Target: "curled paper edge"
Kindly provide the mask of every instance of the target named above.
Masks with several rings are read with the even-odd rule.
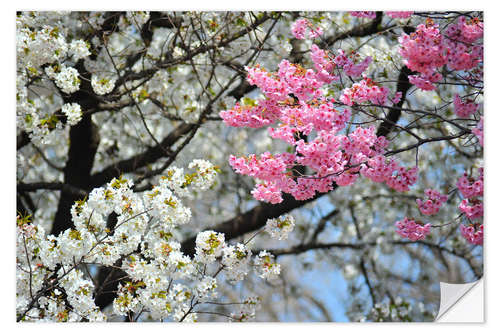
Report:
[[[436,322],[484,322],[484,290],[483,279],[478,280],[470,283],[462,284],[452,284],[440,282],[440,305],[439,312],[435,319]],[[474,287],[474,293],[470,292]],[[471,293],[473,297],[468,297]]]

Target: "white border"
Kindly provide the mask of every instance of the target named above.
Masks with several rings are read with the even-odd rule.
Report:
[[[497,150],[500,131],[498,129],[500,109],[495,99],[498,94],[500,74],[498,70],[498,30],[499,14],[492,1],[445,1],[423,0],[405,3],[403,7],[401,1],[390,1],[378,2],[363,0],[346,2],[328,1],[285,1],[275,2],[256,0],[250,2],[236,1],[195,1],[176,3],[173,7],[171,2],[165,1],[160,2],[123,0],[119,2],[109,2],[90,0],[83,2],[57,1],[31,1],[7,1],[3,3],[1,12],[2,38],[5,48],[1,54],[2,76],[1,135],[4,159],[0,165],[3,177],[0,205],[2,215],[3,239],[1,243],[4,269],[1,281],[3,296],[1,304],[4,329],[10,330],[46,330],[57,331],[68,330],[111,329],[117,329],[130,332],[143,328],[133,324],[82,324],[78,325],[34,324],[15,324],[15,236],[14,222],[16,204],[15,199],[15,97],[15,11],[24,9],[37,10],[130,10],[134,9],[151,10],[159,9],[166,10],[254,10],[393,10],[402,9],[435,10],[451,9],[458,10],[485,10],[485,22],[486,30],[485,43],[486,115],[486,147],[485,151],[486,175],[485,214],[486,226],[485,249],[486,296],[486,324],[455,324],[423,323],[411,325],[407,324],[361,324],[357,323],[341,324],[307,324],[303,323],[289,324],[266,324],[258,323],[236,324],[218,324],[202,323],[195,325],[183,325],[182,330],[236,330],[243,332],[253,332],[263,329],[272,329],[277,325],[284,330],[296,328],[302,329],[310,326],[316,331],[331,331],[339,328],[352,329],[368,329],[375,332],[390,332],[432,330],[450,329],[455,333],[481,329],[489,329],[500,320],[495,305],[499,306],[494,295],[500,295],[498,269],[495,258],[489,253],[499,253],[498,248],[500,243],[496,239],[499,234],[496,207],[499,181],[497,161],[500,155]],[[178,325],[151,324],[147,326],[148,331],[181,329]]]

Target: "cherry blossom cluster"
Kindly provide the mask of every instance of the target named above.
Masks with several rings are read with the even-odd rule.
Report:
[[[315,68],[317,72],[317,78],[327,84],[333,81],[339,80],[338,76],[334,74],[334,70],[337,64],[333,58],[328,51],[320,48],[315,44],[311,44],[310,56]],[[344,60],[344,64],[348,61],[339,58],[339,60]]]
[[[232,321],[240,322],[244,322],[249,320],[250,319],[255,317],[255,312],[260,309],[260,305],[261,299],[258,297],[253,296],[255,297],[249,297],[246,299],[244,301],[241,305],[240,311],[236,313],[231,313]]]
[[[307,33],[309,38],[313,39],[318,37],[323,34],[323,30],[318,26],[316,27],[306,19],[299,19],[293,23],[291,31],[295,38],[300,39],[305,39],[306,37],[306,31]]]
[[[476,102],[475,104],[472,100],[467,100],[463,101],[461,97],[457,94],[456,93],[453,100],[454,106],[454,111],[456,115],[462,118],[467,118],[478,110],[479,106]]]
[[[460,226],[460,230],[463,237],[470,243],[476,245],[483,245],[483,224],[471,224],[467,226],[466,226],[462,224]]]
[[[251,251],[243,244],[239,243],[235,245],[228,245],[223,248],[222,264],[224,265],[225,269],[225,273],[226,277],[230,283],[235,283],[244,279],[244,278],[248,273],[248,268],[250,263],[251,257]]]
[[[483,182],[483,167],[478,169],[479,174],[477,178],[473,178],[465,174],[458,180],[457,185],[460,192],[464,198],[460,204],[459,209],[470,219],[477,219],[482,218],[483,214],[483,204],[482,200],[484,183]]]
[[[279,264],[276,263],[274,259],[274,255],[264,250],[257,255],[254,260],[254,264],[258,269],[259,275],[260,277],[271,281],[276,279],[279,274],[281,269]]]
[[[477,67],[482,62],[483,56],[483,47],[482,43],[474,44],[478,39],[482,38],[483,32],[483,23],[477,18],[467,20],[464,16],[460,16],[457,23],[449,25],[443,33],[439,30],[439,25],[428,19],[426,23],[418,25],[416,31],[408,35],[404,33],[399,37],[400,47],[400,54],[404,57],[404,62],[410,69],[419,73],[418,75],[409,75],[410,82],[423,90],[435,90],[434,84],[442,79],[442,75],[437,70],[446,64],[450,70],[470,70]]]
[[[62,66],[60,70],[55,76],[55,83],[61,90],[63,93],[70,94],[79,90],[80,83],[81,83],[78,72],[75,68],[71,67]]]
[[[359,53],[354,52],[354,51],[347,55],[342,49],[337,50],[337,55],[334,54],[320,48],[315,43],[311,47],[311,58],[317,71],[317,79],[322,81],[327,84],[333,81],[339,80],[338,76],[333,74],[335,68],[342,68],[345,74],[352,77],[358,77],[365,71],[372,61],[372,57],[368,56],[361,60]]]
[[[95,93],[99,95],[104,95],[110,93],[114,88],[116,79],[112,77],[109,77],[109,75],[105,75],[93,74],[91,80],[91,85]]]
[[[372,11],[352,11],[350,12],[349,12],[351,16],[363,18],[368,18],[372,19],[376,17],[376,12]]]
[[[196,259],[201,262],[207,263],[211,263],[215,261],[217,257],[221,257],[222,251],[225,245],[224,242],[224,234],[211,231],[205,231],[198,234],[196,240]]]
[[[479,168],[478,171],[479,174],[477,178],[473,178],[465,173],[457,182],[457,187],[464,199],[460,203],[459,208],[466,216],[470,220],[482,219],[483,215],[483,201],[482,199],[484,187],[484,181],[483,168]],[[478,222],[474,223],[469,223],[467,226],[462,224],[460,226],[461,233],[466,240],[472,244],[478,245],[482,245],[483,241],[483,224]]]
[[[18,65],[27,68],[39,69],[44,64],[64,60],[69,48],[64,36],[61,32],[59,28],[47,26],[41,29],[35,30],[30,27],[27,22],[23,22],[22,18],[18,18],[16,21],[17,35],[16,39],[17,57]]]
[[[54,130],[62,130],[64,127],[59,118],[55,115],[56,109],[48,110],[42,107],[41,98],[37,98],[28,93],[27,84],[32,80],[51,80],[62,94],[71,94],[79,90],[81,81],[78,72],[67,59],[76,60],[87,58],[90,54],[87,43],[77,38],[67,43],[65,31],[59,26],[38,25],[34,23],[36,19],[32,20],[21,14],[16,19],[17,83],[16,81],[17,117],[18,127],[27,132],[34,143],[43,143],[50,141],[49,133]],[[60,111],[64,113],[69,112],[71,116],[68,120],[68,125],[74,125],[81,119],[79,108],[75,102],[68,110],[68,106]]]
[[[81,120],[82,114],[81,108],[79,104],[75,103],[67,103],[62,106],[61,111],[66,115],[68,124],[71,125],[75,125]]]
[[[30,217],[17,217],[17,314],[25,321],[39,320],[52,321],[102,321],[108,318],[96,305],[94,299],[95,286],[82,269],[81,264],[109,266],[119,266],[131,279],[120,283],[113,305],[113,315],[122,316],[132,313],[146,312],[154,320],[196,321],[196,314],[191,312],[193,305],[202,304],[217,298],[218,272],[223,272],[227,280],[234,283],[243,280],[250,270],[252,253],[244,244],[226,244],[223,234],[208,230],[198,233],[196,238],[195,255],[193,259],[182,252],[177,230],[178,226],[188,223],[192,213],[178,198],[189,196],[187,191],[208,189],[214,182],[215,167],[205,160],[195,160],[188,165],[196,172],[184,174],[183,170],[175,167],[169,168],[159,184],[143,194],[132,191],[133,182],[121,177],[91,191],[87,199],[78,201],[70,208],[74,227],[56,235],[47,235],[42,227],[31,222]],[[275,263],[271,255],[263,252],[253,262],[256,272],[264,278],[273,279],[280,271],[279,264]],[[110,213],[117,214],[116,225],[110,230],[106,224]],[[248,315],[254,313],[246,304]],[[38,303],[31,303],[35,296]]]
[[[282,201],[281,191],[292,194],[296,199],[303,200],[313,197],[316,191],[326,192],[331,190],[334,182],[338,185],[343,186],[351,185],[358,177],[357,172],[377,182],[384,182],[393,189],[400,191],[408,191],[410,186],[417,181],[417,169],[413,167],[409,169],[402,167],[394,159],[387,162],[383,154],[388,143],[385,138],[376,136],[374,127],[366,128],[358,128],[347,136],[343,135],[335,135],[330,131],[320,130],[317,138],[310,142],[306,142],[302,139],[295,142],[296,150],[296,155],[289,153],[273,154],[266,152],[258,156],[252,154],[247,157],[240,157],[230,156],[229,163],[237,172],[265,181],[258,184],[252,193],[256,199],[274,203],[278,203]],[[292,168],[295,164],[307,166],[317,173],[312,177],[299,177],[294,181]]]
[[[89,50],[89,44],[84,41],[80,39],[76,40],[76,39],[71,41],[69,45],[69,50],[68,50],[72,57],[73,61],[77,62],[78,60],[87,58],[91,54]]]
[[[99,95],[107,94],[114,89],[116,78],[100,74],[105,71],[109,73],[109,69],[93,65],[97,63],[89,59],[91,43],[82,39],[75,38],[73,28],[70,27],[69,21],[61,20],[49,24],[44,18],[45,14],[33,12],[27,14],[21,14],[16,17],[17,89],[16,93],[17,103],[17,117],[18,127],[28,133],[31,141],[38,144],[43,144],[51,142],[65,126],[63,121],[55,113],[59,110],[68,117],[66,122],[69,126],[74,125],[81,120],[81,110],[73,103],[71,108],[61,106],[51,93],[44,96],[28,94],[27,86],[35,83],[45,85],[51,85],[49,81],[54,83],[60,96],[69,95],[79,91],[82,78],[77,69],[76,63],[82,60],[87,70],[92,74],[91,82],[94,92]],[[89,24],[96,26],[102,22],[102,16],[96,23],[93,14],[89,13]],[[137,17],[143,17],[138,14],[132,18],[141,22]],[[48,97],[51,103],[45,102]],[[55,132],[51,137],[50,132]]]
[[[344,89],[344,90],[340,98],[340,101],[345,104],[351,106],[356,103],[356,104],[360,104],[368,101],[374,104],[384,105],[387,104],[388,100],[389,89],[387,87],[378,85],[369,78],[365,78],[359,82],[353,84],[352,87]]]
[[[447,64],[450,69],[455,70],[470,70],[476,67],[483,59],[483,43],[475,44],[474,43],[483,36],[483,22],[476,18],[469,20],[464,16],[460,16],[457,23],[449,25],[444,32],[445,37],[443,41],[447,49]]]
[[[407,322],[412,321],[410,314],[414,309],[412,304],[408,303],[398,296],[394,299],[389,301],[385,301],[380,303],[375,303],[369,315],[372,320],[378,322],[391,322],[398,321]]]
[[[399,235],[412,241],[416,241],[424,239],[430,232],[431,228],[431,224],[429,223],[425,224],[419,221],[416,221],[412,219],[405,218],[396,222],[395,225],[397,227],[396,231]]]
[[[432,215],[438,213],[443,203],[447,202],[448,196],[444,195],[435,190],[431,189],[426,189],[424,192],[427,197],[427,200],[416,199],[417,204],[419,209],[422,214],[427,215]]]
[[[268,126],[268,133],[271,138],[282,140],[292,146],[294,152],[278,153],[265,152],[259,156],[253,154],[246,157],[230,156],[229,163],[236,172],[253,177],[259,180],[252,192],[255,199],[276,204],[283,200],[282,193],[289,193],[299,200],[305,200],[314,196],[316,192],[329,192],[334,185],[347,186],[355,182],[360,172],[367,177],[386,184],[397,191],[406,191],[417,181],[417,171],[415,167],[407,169],[394,160],[386,163],[384,155],[388,143],[385,138],[376,136],[374,127],[366,128],[358,127],[347,135],[338,134],[350,119],[351,113],[348,108],[340,109],[335,108],[335,100],[324,97],[322,86],[340,78],[332,73],[335,68],[342,69],[344,73],[354,76],[360,75],[372,60],[368,57],[356,64],[356,59],[346,56],[341,49],[335,57],[317,46],[312,44],[311,53],[314,69],[308,69],[285,60],[281,61],[277,73],[270,72],[258,65],[248,69],[247,82],[259,87],[266,99],[257,100],[243,99],[244,105],[237,103],[234,108],[220,112],[221,117],[227,125],[237,127],[250,127],[255,128]],[[387,104],[389,91],[386,87],[382,87],[367,77],[345,90],[339,99],[346,105],[368,101],[378,104]],[[304,175],[297,170],[301,166],[306,166],[315,173],[311,175]],[[313,132],[317,135],[309,142],[304,138]],[[400,93],[395,95],[396,99],[402,97]],[[277,122],[276,128],[271,126]]]
[[[413,11],[386,11],[385,14],[386,14],[392,18],[398,18],[405,19],[410,17],[413,13]]]
[[[404,60],[405,65],[411,70],[419,72],[419,76],[413,75],[409,76],[411,83],[424,90],[433,90],[435,87],[432,83],[439,81],[443,77],[436,70],[445,65],[447,61],[446,52],[446,47],[443,41],[443,37],[440,32],[438,25],[433,23],[431,19],[424,24],[417,25],[416,31],[408,35],[404,33],[398,39],[401,45],[400,49],[400,53]]]
[[[478,138],[479,142],[480,145],[483,146],[484,135],[483,130],[483,116],[481,116],[480,120],[478,123],[477,127],[471,130]]]
[[[265,230],[273,239],[283,240],[288,238],[288,234],[292,231],[295,225],[294,219],[292,215],[286,214],[276,218],[272,219],[268,219],[266,223]]]
[[[250,105],[241,104],[237,101],[233,109],[220,112],[221,117],[228,126],[241,127],[260,128],[269,125],[277,119],[279,115],[279,110],[276,105],[265,100],[258,102],[258,106],[254,101],[248,101]]]
[[[469,219],[478,219],[483,217],[483,201],[476,198],[472,198],[470,199],[465,199],[460,203],[459,208]]]
[[[334,62],[337,66],[342,67],[346,75],[354,77],[358,77],[365,71],[372,61],[372,57],[368,56],[361,61],[359,61],[359,53],[352,52],[348,57],[343,50],[339,49],[338,51],[338,55],[334,58]]]

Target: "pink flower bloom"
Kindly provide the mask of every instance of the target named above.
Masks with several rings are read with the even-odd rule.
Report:
[[[457,116],[463,118],[468,118],[469,116],[477,111],[479,107],[479,104],[474,103],[473,101],[467,100],[464,102],[458,94],[455,94],[453,101],[454,105],[454,111]]]
[[[333,72],[341,67],[347,75],[358,76],[364,71],[372,60],[368,56],[361,61],[356,53],[352,53],[347,57],[341,49],[335,57],[315,45],[311,45],[311,57],[314,68],[308,69],[284,59],[279,63],[277,72],[270,72],[258,65],[247,68],[247,82],[260,88],[266,98],[256,101],[246,101],[244,105],[237,102],[234,108],[220,112],[221,117],[228,126],[258,128],[275,124],[267,129],[270,138],[282,140],[290,146],[292,153],[274,153],[266,152],[257,156],[253,154],[245,157],[230,156],[229,162],[235,172],[252,177],[264,182],[257,184],[252,192],[255,199],[272,203],[282,202],[282,193],[288,193],[298,200],[306,200],[318,193],[330,192],[335,185],[348,187],[358,179],[360,174],[377,182],[384,182],[396,191],[406,191],[417,181],[417,168],[406,169],[393,160],[387,161],[383,155],[389,143],[385,137],[377,137],[375,127],[364,128],[359,126],[346,136],[339,133],[351,118],[350,108],[336,109],[334,99],[325,97],[323,87],[331,82],[339,79]],[[345,89],[340,99],[346,104],[369,102],[384,105],[388,104],[389,89],[375,83],[365,76],[362,81],[355,83],[352,87]],[[298,20],[293,27],[294,34],[299,38],[311,33],[312,25],[306,20]],[[298,166],[303,166],[313,173],[306,176],[299,175],[294,168]],[[311,134],[311,140],[307,142],[300,137]],[[400,92],[395,94],[396,103],[401,96]]]
[[[357,77],[361,75],[366,69],[372,61],[372,58],[369,56],[365,58],[359,63],[354,63],[359,61],[359,53],[351,53],[348,57],[343,50],[339,49],[338,54],[334,59],[335,64],[340,67],[344,69],[346,75]]]
[[[352,87],[344,89],[344,90],[340,98],[340,101],[345,104],[351,106],[355,103],[360,104],[368,101],[374,104],[385,105],[387,104],[387,97],[389,92],[388,88],[378,85],[369,78],[365,78],[359,82],[352,85]]]
[[[329,57],[327,52],[319,48],[316,44],[312,44],[311,49],[311,53],[310,55],[315,67],[317,71],[317,79],[327,84],[333,81],[339,80],[339,77],[333,74],[333,72],[336,67],[336,63]]]
[[[396,233],[405,238],[407,238],[412,241],[416,241],[424,239],[430,232],[431,228],[431,224],[425,224],[425,225],[421,222],[417,222],[406,217],[404,219],[396,222],[395,225],[397,228]]]
[[[471,130],[473,134],[474,134],[478,137],[480,145],[483,146],[484,135],[483,132],[483,117],[481,117],[477,127]]]
[[[473,42],[478,39],[483,37],[483,31],[484,29],[483,22],[476,18],[469,20],[462,16],[459,19],[459,24],[461,29],[462,35],[465,40],[469,42]]]
[[[409,82],[415,85],[419,88],[425,91],[433,90],[437,87],[432,83],[438,82],[442,77],[441,73],[435,72],[433,74],[429,75],[423,75],[425,74],[417,75],[412,75],[408,76],[409,78]]]
[[[391,176],[395,165],[396,164],[392,161],[387,162],[386,159],[383,155],[377,155],[366,162],[361,168],[360,173],[364,176],[370,179],[375,182],[384,182],[388,180]]]
[[[446,29],[443,34],[439,31],[439,26],[429,19],[426,23],[418,25],[416,31],[408,35],[404,33],[399,37],[400,47],[400,54],[404,58],[404,62],[408,68],[420,74],[410,76],[410,82],[423,90],[434,90],[435,86],[433,84],[441,79],[441,75],[436,71],[446,64],[451,70],[475,70],[477,74],[471,75],[470,80],[472,81],[476,80],[477,75],[482,76],[482,68],[480,65],[483,61],[483,43],[473,44],[477,39],[482,38],[483,30],[483,23],[477,18],[467,21],[465,17],[461,16],[456,24],[450,24]]]
[[[416,183],[418,176],[418,171],[416,167],[414,167],[409,169],[399,166],[393,168],[393,175],[386,181],[387,185],[396,190],[396,191],[405,192],[409,190],[409,186],[411,186]]]
[[[409,18],[413,13],[413,11],[387,11],[386,14],[392,18]]]
[[[402,92],[398,91],[399,92],[396,92],[394,97],[392,101],[393,104],[398,104],[401,100],[402,96]]]
[[[459,209],[470,219],[478,219],[483,217],[483,204],[482,200],[484,183],[483,168],[479,168],[479,174],[477,178],[468,177],[466,173],[457,181],[457,187],[464,198],[460,204]]]
[[[292,26],[292,33],[296,39],[305,39],[306,28],[308,23],[309,22],[305,19],[300,19],[296,21],[295,21]]]
[[[255,199],[258,200],[268,202],[272,204],[276,204],[282,202],[283,200],[282,195],[281,197],[281,192],[275,184],[269,183],[267,184],[258,184],[252,192],[251,192]]]
[[[296,21],[295,21],[292,26],[292,33],[296,39],[305,39],[306,37],[306,30],[308,33],[308,37],[312,39],[318,37],[323,34],[323,31],[320,26],[316,27],[306,19],[300,19]]]
[[[460,178],[457,183],[457,187],[464,198],[470,198],[476,196],[483,196],[483,185],[484,187],[483,180],[484,180],[483,173],[483,168],[479,168],[479,175],[477,179],[470,177],[468,177],[466,173]]]
[[[399,52],[404,59],[404,62],[409,69],[416,71],[427,76],[427,77],[433,74],[436,69],[446,64],[446,49],[444,44],[442,35],[440,33],[438,25],[434,25],[431,21],[427,25],[422,24],[418,25],[416,31],[408,35],[404,33],[398,39],[401,45]]]
[[[448,66],[454,70],[468,70],[477,66],[483,60],[483,43],[475,45],[474,42],[483,36],[483,23],[476,19],[468,21],[463,16],[458,19],[458,23],[449,25],[445,32],[447,37],[444,41],[448,52]]]
[[[231,110],[221,111],[219,114],[227,126],[242,127],[258,128],[272,124],[277,119],[279,114],[279,110],[276,105],[266,100],[261,100],[257,106],[240,105],[238,102]]]
[[[470,243],[476,245],[483,245],[483,226],[482,224],[478,226],[476,225],[472,225],[466,226],[461,224],[460,226],[460,230],[463,237]]]
[[[352,11],[348,13],[355,17],[366,18],[370,18],[372,19],[376,17],[376,13],[373,11]]]
[[[431,215],[436,214],[439,210],[443,203],[447,201],[448,197],[447,195],[443,195],[436,191],[432,189],[426,189],[425,194],[428,198],[427,200],[423,201],[419,199],[416,200],[418,206],[421,213],[425,215]]]
[[[475,199],[465,199],[460,203],[459,208],[468,218],[472,220],[474,219],[478,219],[483,217],[483,205],[482,201]]]

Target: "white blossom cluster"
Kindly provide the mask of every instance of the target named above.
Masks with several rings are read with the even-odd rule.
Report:
[[[27,68],[39,69],[43,64],[56,62],[64,59],[68,50],[68,46],[66,42],[65,38],[57,27],[51,27],[47,26],[39,30],[33,30],[28,26],[24,25],[22,21],[18,20],[17,23],[17,34],[16,41],[18,69],[22,67]]]
[[[76,40],[72,40],[70,44],[69,47],[69,52],[71,55],[73,60],[76,62],[81,59],[84,59],[88,57],[91,53],[90,53],[88,44],[84,41],[80,39]]]
[[[138,28],[142,27],[148,20],[150,16],[148,11],[132,11],[126,13],[126,18],[129,23]]]
[[[255,297],[249,297],[246,299],[244,301],[241,305],[240,311],[236,313],[231,313],[231,317],[233,318],[233,321],[242,322],[248,321],[249,320],[255,317],[257,309],[258,311],[261,307],[261,299],[258,297],[253,296]]]
[[[268,219],[266,223],[265,230],[273,239],[282,240],[287,239],[289,234],[294,228],[295,224],[293,216],[289,214],[285,214],[277,218]]]
[[[66,115],[67,119],[69,125],[75,125],[81,120],[82,114],[81,108],[79,104],[75,103],[67,103],[62,106],[61,111]]]
[[[223,248],[225,247],[225,240],[223,234],[212,231],[206,231],[198,233],[196,240],[196,260],[197,260],[203,263],[211,263],[215,261],[217,257],[221,256]]]
[[[199,159],[195,159],[190,163],[188,167],[192,169],[196,169],[195,177],[192,178],[192,186],[197,189],[203,191],[207,190],[214,184],[216,177],[217,173],[217,169],[208,161]]]
[[[189,163],[188,168],[197,170],[192,173],[184,173],[183,169],[173,166],[169,167],[166,172],[166,175],[161,177],[159,184],[172,190],[180,197],[186,197],[191,198],[192,194],[189,189],[200,191],[205,191],[214,185],[219,168],[217,166],[213,166],[209,161],[199,159],[195,159]]]
[[[374,321],[409,321],[409,315],[412,310],[412,306],[408,303],[403,301],[401,297],[397,297],[394,302],[395,303],[390,302],[376,303],[373,307],[371,312],[371,316]]]
[[[251,251],[246,248],[244,244],[239,243],[235,245],[230,245],[226,246],[223,250],[222,264],[227,268],[226,272],[226,276],[230,283],[235,283],[244,279],[244,278],[248,273],[249,267],[249,263],[251,259]]]
[[[274,255],[264,250],[257,255],[254,260],[254,264],[259,272],[259,276],[266,279],[271,281],[276,279],[279,274],[281,269],[280,265],[274,261]]]
[[[56,271],[53,261],[58,261],[63,253],[57,244],[65,240],[51,236],[46,237],[44,229],[18,218],[17,240],[16,299],[17,314],[22,314],[20,319],[30,321],[34,320],[47,321],[78,321],[84,318],[91,320],[105,320],[106,318],[95,304],[92,296],[93,286],[92,281],[84,278],[82,272],[75,270],[72,264],[64,265]],[[37,296],[38,306],[29,308],[30,301]],[[75,241],[64,249],[77,246]],[[72,310],[70,311],[65,302],[68,302]],[[71,256],[73,253],[67,253],[66,257]],[[58,283],[54,284],[57,279]]]
[[[192,212],[176,197],[176,188],[182,188],[181,195],[186,195],[188,191],[207,189],[215,179],[215,169],[208,161],[195,160],[189,165],[197,171],[185,175],[182,169],[172,167],[158,185],[143,194],[132,192],[133,182],[121,177],[91,191],[87,200],[78,201],[70,208],[74,228],[66,230],[57,236],[47,235],[42,227],[33,224],[28,217],[18,217],[17,250],[17,312],[21,320],[72,321],[88,320],[102,321],[114,316],[126,316],[132,313],[145,313],[154,320],[195,321],[197,316],[192,307],[217,298],[218,274],[222,270],[227,281],[235,282],[243,279],[248,274],[252,253],[244,244],[229,245],[225,242],[224,234],[208,230],[197,234],[194,259],[183,253],[178,235],[177,227],[189,222]],[[128,274],[130,281],[120,283],[116,297],[113,302],[113,313],[105,315],[95,304],[94,295],[96,287],[80,266],[87,264],[114,266],[121,262],[121,270]],[[255,260],[258,272],[264,278],[271,278],[279,273],[279,265],[271,262],[272,257],[263,251]],[[251,318],[255,315],[255,302],[246,305],[245,315],[235,315],[234,319]],[[111,229],[107,226],[108,215],[112,213],[117,215],[116,225]],[[32,298],[40,296],[38,306],[30,306]]]
[[[61,131],[64,127],[54,114],[61,106],[57,95],[72,94],[80,89],[81,79],[75,64],[79,59],[86,59],[90,56],[89,44],[82,39],[73,38],[75,27],[66,20],[68,13],[50,12],[30,12],[19,14],[16,19],[17,83],[17,109],[18,127],[28,133],[31,141],[37,144],[45,144],[50,142],[53,138],[61,135]],[[42,92],[26,88],[32,84],[50,87],[49,81],[53,82],[60,91],[46,89]],[[65,108],[61,112],[72,110],[69,125],[76,124],[79,120],[77,107],[69,109]],[[56,132],[51,136],[51,132]]]
[[[91,84],[93,89],[96,94],[100,95],[104,95],[109,93],[113,90],[115,85],[116,79],[112,78],[107,75],[103,75],[93,74],[91,80]]]
[[[58,87],[66,94],[70,94],[78,90],[80,85],[80,81],[78,72],[75,68],[71,67],[64,67],[55,75],[55,82]]]

